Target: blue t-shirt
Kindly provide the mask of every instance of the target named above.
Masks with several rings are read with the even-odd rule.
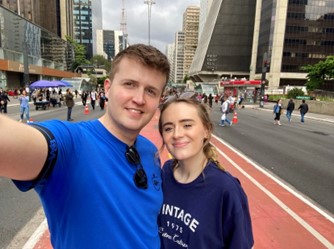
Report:
[[[159,231],[163,249],[176,249],[180,248],[201,249],[205,248],[212,249],[220,249],[224,248],[239,249],[248,249],[252,248],[254,242],[247,198],[238,180],[227,172],[219,169],[214,163],[210,162],[205,168],[202,174],[191,183],[183,184],[176,181],[174,177],[170,159],[166,162],[163,168],[163,181],[164,203],[159,216]]]
[[[24,191],[34,187],[40,197],[48,222],[53,247],[57,249],[82,248],[95,249],[104,248],[160,248],[157,219],[162,204],[161,173],[160,161],[157,149],[154,144],[142,136],[138,136],[135,145],[148,179],[148,189],[141,189],[136,186],[133,179],[137,167],[128,162],[125,155],[127,145],[111,134],[98,120],[75,123],[71,123],[54,120],[38,124],[47,128],[54,135],[58,148],[58,156],[52,172],[47,178],[26,182],[14,181],[19,188]]]

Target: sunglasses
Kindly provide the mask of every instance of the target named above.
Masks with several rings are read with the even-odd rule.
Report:
[[[132,146],[129,146],[125,154],[126,157],[129,163],[136,165],[137,168],[135,173],[134,176],[134,182],[137,187],[143,189],[147,189],[148,187],[148,182],[146,173],[141,163],[140,157],[139,154],[136,149]]]
[[[184,92],[179,95],[180,96],[174,95],[170,95],[166,97],[163,101],[163,103],[166,103],[176,99],[196,99],[196,93],[192,91],[187,91],[189,92]]]

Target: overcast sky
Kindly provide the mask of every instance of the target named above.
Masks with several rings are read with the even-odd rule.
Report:
[[[182,24],[183,14],[187,7],[193,5],[200,6],[200,0],[154,0],[155,4],[153,4],[151,8],[150,37],[150,44],[164,52],[167,44],[173,43],[175,35],[175,32],[182,30]],[[141,43],[148,44],[148,5],[144,3],[144,0],[124,0],[124,4],[126,16],[128,39],[130,44]],[[122,15],[122,0],[102,0],[103,24],[103,29],[108,30],[120,30]]]

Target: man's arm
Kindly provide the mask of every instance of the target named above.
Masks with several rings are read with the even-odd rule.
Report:
[[[42,169],[47,157],[48,149],[47,142],[42,133],[36,129],[26,124],[20,123],[5,116],[0,113],[0,137],[1,141],[0,152],[0,176],[18,180],[32,180],[36,178]]]

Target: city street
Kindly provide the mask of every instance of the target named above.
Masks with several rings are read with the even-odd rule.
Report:
[[[218,105],[213,108],[211,114],[215,127],[215,136],[213,142],[220,152],[220,159],[224,164],[227,170],[240,179],[249,198],[254,228],[256,248],[295,248],[309,231],[308,227],[298,228],[300,233],[291,236],[288,247],[280,237],[287,236],[289,225],[294,229],[298,225],[292,225],[296,220],[300,219],[322,235],[315,234],[306,248],[327,248],[323,245],[333,245],[333,231],[320,226],[326,224],[334,229],[333,221],[334,203],[332,196],[334,189],[334,174],[332,149],[334,145],[334,117],[308,114],[305,124],[300,124],[298,115],[296,111],[291,123],[287,122],[286,117],[282,115],[282,126],[274,126],[270,103],[264,109],[253,105],[237,111],[238,122],[230,127],[219,127],[220,114]],[[21,244],[20,249],[24,244],[24,239],[17,237],[12,241],[13,237],[31,218],[40,206],[38,199],[33,191],[24,194],[17,191],[11,182],[0,178],[1,189],[0,193],[1,217],[10,217],[0,221],[0,231],[5,231],[8,227],[12,229],[10,233],[0,234],[0,248],[5,248],[10,242],[13,249],[16,242]],[[57,107],[44,111],[32,111],[31,115],[35,122],[55,118],[64,120],[66,116],[66,107]],[[85,116],[83,106],[78,103],[74,109],[73,117],[75,121],[100,117],[103,112],[98,108],[94,111],[90,110],[89,114]],[[276,197],[281,201],[280,206],[285,211],[279,211],[253,186],[255,181],[268,191],[267,195]],[[18,120],[18,106],[12,106],[9,110],[9,116]],[[154,142],[159,141],[158,131],[145,131]],[[36,229],[38,223],[30,228],[26,228],[25,238],[29,238]],[[290,219],[291,211],[287,218],[283,214],[288,210],[297,210],[293,212],[298,218]],[[259,175],[256,171],[264,172],[272,177],[275,181]],[[271,210],[271,215],[266,218],[263,217],[267,208]],[[167,155],[163,154],[162,161],[166,160]],[[157,122],[157,115],[152,122]],[[276,218],[281,217],[282,223]],[[20,209],[16,209],[18,202]],[[231,119],[234,114],[230,114]],[[284,208],[283,204],[289,208]],[[297,208],[293,206],[299,204]],[[43,237],[48,239],[47,235]]]

